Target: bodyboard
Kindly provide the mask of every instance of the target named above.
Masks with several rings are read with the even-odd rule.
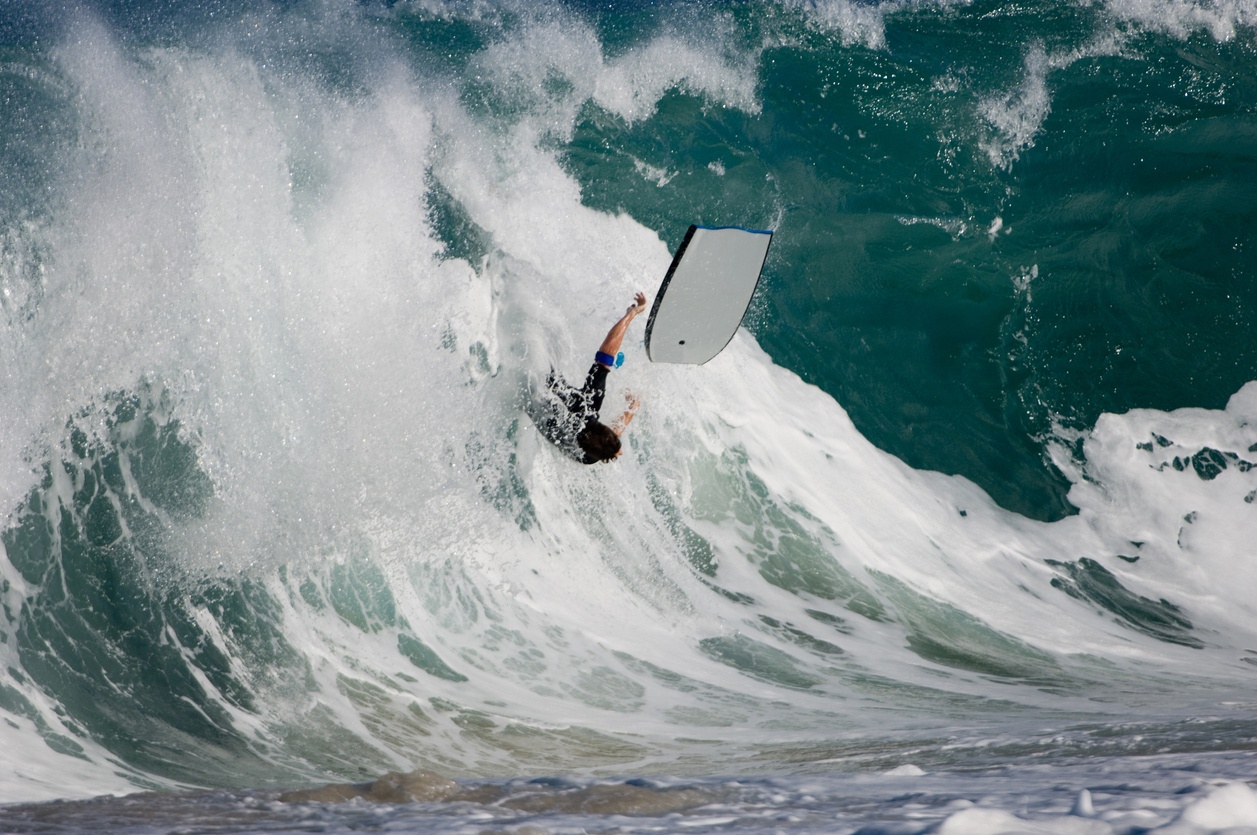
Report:
[[[647,355],[651,361],[688,364],[704,364],[718,354],[729,342],[740,325],[758,284],[773,232],[735,227],[706,227],[691,225],[678,249],[654,301],[645,333]]]

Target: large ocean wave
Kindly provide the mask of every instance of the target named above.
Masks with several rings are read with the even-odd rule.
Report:
[[[1244,4],[1122,3],[1019,7],[942,3],[619,6],[325,3],[63,13],[16,6],[4,30],[0,228],[0,504],[3,508],[3,801],[40,800],[158,788],[263,788],[355,781],[419,769],[460,777],[765,774],[937,769],[1250,746],[1257,589],[1250,553],[1257,509],[1257,383],[1251,383],[1252,210],[1235,199],[1253,186],[1253,9]],[[634,330],[608,398],[632,389],[646,402],[615,465],[578,468],[545,442],[525,414],[530,390],[553,367],[576,375],[635,289],[653,293],[689,221],[777,228],[763,289],[742,332],[705,367],[649,365]]]

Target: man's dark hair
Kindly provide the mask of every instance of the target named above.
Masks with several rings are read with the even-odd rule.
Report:
[[[585,452],[585,462],[590,464],[614,459],[622,447],[619,436],[609,427],[597,421],[590,421],[576,437],[577,444]]]

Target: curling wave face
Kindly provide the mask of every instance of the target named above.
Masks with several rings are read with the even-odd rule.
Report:
[[[326,3],[301,10],[223,5],[215,15],[14,12],[0,80],[6,95],[0,274],[2,571],[4,800],[36,800],[147,788],[300,786],[427,769],[446,775],[787,773],[966,766],[1067,757],[1201,749],[1191,721],[1206,713],[1239,744],[1249,738],[1257,576],[1248,564],[1257,486],[1257,386],[1245,377],[1257,341],[1200,335],[1241,330],[1252,298],[1251,265],[1226,250],[1188,276],[1183,259],[1227,241],[1238,254],[1252,241],[1225,174],[1252,185],[1243,149],[1210,166],[1192,160],[1247,131],[1253,75],[1227,75],[1253,37],[1247,7],[1112,4],[1064,11],[1035,7],[988,32],[977,7],[827,4],[616,9],[598,16],[563,6]],[[646,402],[615,465],[577,468],[542,439],[524,411],[527,392],[552,366],[576,374],[633,289],[652,291],[691,220],[777,228],[778,238],[749,327],[702,369],[647,364],[635,331],[607,396],[630,388]],[[1083,140],[1078,115],[1111,106],[1132,126],[1111,152]],[[1180,165],[1154,184],[1115,170],[1134,147]],[[911,37],[935,24],[969,32],[958,56]],[[1072,154],[1109,177],[1092,186],[1047,175]],[[1204,205],[1198,229],[1168,233],[1162,213]],[[1169,305],[1187,292],[1201,300],[1159,344]],[[1117,104],[1078,101],[1107,71]],[[1017,57],[989,64],[983,36]],[[1026,33],[1046,14],[1053,37]],[[1185,78],[1189,101],[1164,104]]]

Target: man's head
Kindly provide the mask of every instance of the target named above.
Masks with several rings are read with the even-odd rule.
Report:
[[[619,436],[609,427],[597,421],[590,421],[576,437],[577,444],[584,451],[587,463],[592,463],[614,460],[621,450],[621,442]]]

